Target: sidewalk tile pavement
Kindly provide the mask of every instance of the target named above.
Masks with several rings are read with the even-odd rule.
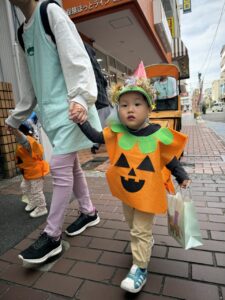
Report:
[[[43,224],[19,243],[0,256],[0,300],[26,299],[39,300],[75,299],[88,300],[94,298],[100,300],[138,299],[143,300],[183,299],[194,300],[225,300],[225,144],[212,130],[206,127],[205,123],[198,123],[188,113],[183,119],[183,132],[189,135],[189,141],[182,156],[181,161],[193,181],[189,191],[195,203],[201,229],[204,245],[195,249],[183,250],[168,234],[166,216],[157,216],[153,231],[155,243],[149,269],[149,279],[142,292],[135,296],[127,293],[120,289],[120,283],[126,274],[131,264],[131,256],[128,227],[124,220],[120,202],[111,195],[104,175],[108,164],[108,158],[103,145],[95,156],[89,150],[80,152],[80,160],[85,171],[92,199],[100,214],[101,222],[96,226],[88,229],[79,236],[68,237],[63,233],[63,254],[41,266],[22,265],[17,257],[18,253],[36,239],[40,232],[44,228]],[[75,199],[70,204],[66,212],[64,230],[74,219],[78,213],[78,207]],[[0,195],[16,193],[19,187],[19,182],[13,183],[3,186]],[[45,181],[45,191],[52,191],[50,175]]]

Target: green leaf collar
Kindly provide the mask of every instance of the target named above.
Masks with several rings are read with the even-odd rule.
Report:
[[[160,140],[163,144],[168,145],[172,143],[174,137],[171,131],[167,128],[160,128],[159,130],[148,136],[136,136],[131,134],[124,125],[120,124],[113,124],[110,126],[112,131],[116,133],[123,133],[119,140],[119,145],[122,149],[127,150],[131,150],[134,146],[137,143],[141,153],[146,154],[155,152],[157,147],[157,141]]]

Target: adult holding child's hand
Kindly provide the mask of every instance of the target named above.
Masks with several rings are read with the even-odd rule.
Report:
[[[87,111],[81,104],[71,101],[69,107],[69,119],[73,120],[73,122],[83,124],[87,119]]]
[[[85,176],[79,162],[78,154],[79,150],[91,148],[92,144],[81,131],[76,123],[83,123],[87,118],[96,129],[102,129],[95,104],[97,97],[97,87],[94,72],[88,55],[86,51],[82,40],[74,24],[62,8],[54,1],[22,0],[8,0],[11,4],[17,6],[24,15],[26,22],[18,29],[18,39],[21,47],[18,47],[19,63],[21,78],[21,97],[14,110],[6,121],[9,131],[11,127],[16,128],[37,108],[37,116],[52,146],[52,154],[50,166],[53,183],[53,190],[50,210],[46,221],[46,225],[38,239],[26,249],[19,254],[19,258],[26,262],[34,264],[43,263],[49,258],[62,252],[62,243],[61,238],[65,213],[73,193],[78,202],[80,214],[72,224],[67,227],[65,231],[67,235],[72,236],[78,235],[88,227],[97,225],[100,220],[98,213],[91,200]]]

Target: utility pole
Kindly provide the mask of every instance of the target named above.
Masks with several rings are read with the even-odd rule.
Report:
[[[202,75],[199,71],[198,75],[199,85],[199,96],[197,100],[197,102],[196,109],[199,114],[200,112],[200,105],[202,98],[203,80],[202,82],[201,77]]]

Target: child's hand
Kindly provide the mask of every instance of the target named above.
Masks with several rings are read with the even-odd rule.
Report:
[[[188,188],[191,183],[191,180],[187,179],[183,181],[180,185],[180,187],[185,189]]]

